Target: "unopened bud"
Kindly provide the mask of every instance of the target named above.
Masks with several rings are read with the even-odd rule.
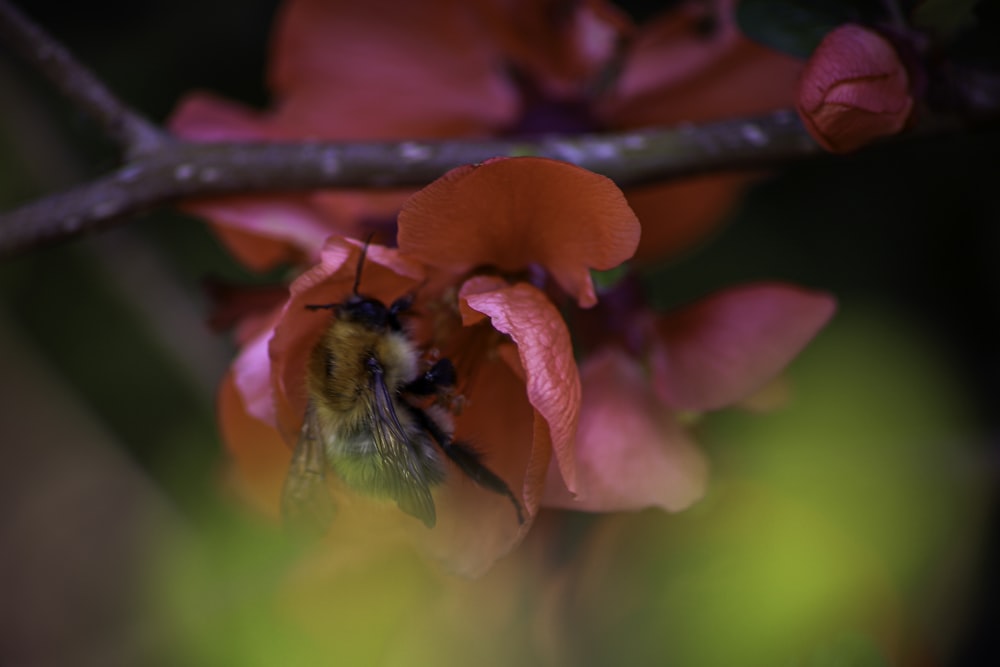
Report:
[[[857,25],[845,24],[827,34],[810,58],[800,79],[797,96],[797,108],[806,127],[815,140],[831,152],[843,153],[857,149],[880,137],[893,135],[901,131],[910,117],[913,105],[909,75],[894,46],[877,32]]]

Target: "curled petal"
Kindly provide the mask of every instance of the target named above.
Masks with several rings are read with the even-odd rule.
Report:
[[[329,310],[308,310],[306,306],[339,303],[352,293],[357,265],[363,244],[359,241],[333,237],[322,251],[321,263],[299,276],[290,286],[290,295],[269,344],[268,350],[271,362],[271,378],[275,397],[276,425],[288,444],[294,445],[305,413],[307,397],[305,386],[306,371],[309,355],[331,323]],[[373,245],[368,248],[359,292],[390,303],[414,288],[424,278],[421,267],[403,257],[394,249]]]
[[[656,506],[672,511],[681,510],[700,498],[704,492],[707,474],[707,464],[702,454],[667,409],[649,389],[649,379],[639,363],[617,348],[608,347],[588,357],[581,366],[583,393],[576,448],[578,480],[576,497],[569,493],[555,470],[551,469],[543,500],[543,506],[599,512],[630,510]]]
[[[652,360],[655,387],[662,400],[677,409],[702,410],[717,409],[743,399],[777,375],[825,325],[835,312],[835,302],[831,296],[781,284],[762,283],[725,290],[663,318],[658,327],[660,341],[653,351]]]
[[[536,420],[534,447],[546,446],[549,439],[565,485],[572,493],[576,486],[574,443],[580,407],[581,387],[568,330],[559,312],[542,292],[528,284],[500,285],[492,278],[474,278],[464,284],[459,293],[463,322],[468,326],[489,317],[495,329],[510,336],[516,344],[520,366],[523,371],[528,400],[545,423]],[[542,481],[539,475],[537,488],[525,488],[526,503],[537,502]]]
[[[835,152],[850,152],[880,137],[893,135],[901,131],[908,122],[914,103],[908,73],[893,45],[878,33],[865,27],[848,24],[839,27],[826,36],[809,59],[798,88],[797,108],[810,134],[826,149]]]
[[[632,256],[639,241],[639,223],[620,191],[610,179],[569,164],[549,159],[524,157],[492,160],[481,165],[457,167],[407,200],[399,216],[399,248],[426,263],[459,274],[479,266],[492,266],[504,271],[522,271],[536,264],[549,270],[558,284],[586,308],[597,302],[589,269],[611,269]]]

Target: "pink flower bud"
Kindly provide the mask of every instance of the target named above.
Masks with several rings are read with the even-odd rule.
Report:
[[[806,127],[815,140],[831,152],[843,153],[857,149],[880,137],[896,134],[907,124],[913,105],[909,76],[894,46],[877,32],[857,25],[845,24],[827,34],[810,58],[800,79],[797,95],[797,108]]]

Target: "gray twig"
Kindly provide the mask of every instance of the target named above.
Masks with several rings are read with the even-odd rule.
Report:
[[[114,223],[155,207],[188,198],[263,192],[309,191],[327,188],[381,188],[425,185],[454,167],[500,156],[540,156],[563,160],[605,175],[623,186],[643,184],[717,171],[765,167],[821,153],[791,110],[759,117],[669,128],[653,128],[623,133],[555,136],[532,140],[501,139],[477,141],[453,140],[387,142],[201,143],[174,141],[160,146],[157,151],[138,156],[115,172],[72,189],[45,197],[0,216],[0,255],[8,256]]]

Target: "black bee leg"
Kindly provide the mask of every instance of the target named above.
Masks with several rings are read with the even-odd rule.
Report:
[[[396,317],[410,310],[412,307],[415,300],[415,296],[412,292],[398,298],[391,303],[389,309],[390,315]]]
[[[454,442],[426,412],[415,406],[403,402],[419,426],[429,433],[438,444],[447,457],[453,462],[475,483],[485,488],[508,498],[514,506],[519,524],[524,524],[524,517],[522,508],[518,499],[503,480],[486,466],[481,459],[481,454],[466,443]]]
[[[412,307],[415,299],[415,295],[411,293],[398,298],[389,305],[388,312],[388,322],[391,329],[395,331],[403,331],[403,325],[400,316],[406,314]]]
[[[456,381],[456,373],[452,362],[446,358],[441,358],[436,362],[424,373],[408,384],[403,387],[402,392],[417,396],[428,396],[439,393],[440,390],[454,386]]]
[[[481,462],[481,454],[466,443],[458,442],[440,443],[443,451],[468,477],[481,486],[510,499],[515,509],[519,524],[524,524],[523,510],[517,498],[504,481]]]

